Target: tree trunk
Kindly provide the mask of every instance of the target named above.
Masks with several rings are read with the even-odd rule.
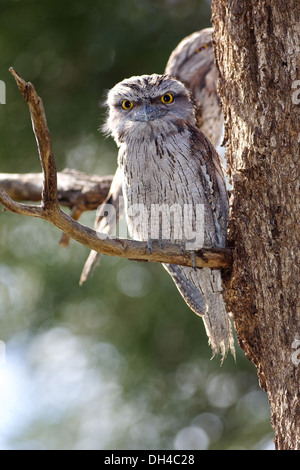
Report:
[[[261,387],[267,391],[271,409],[271,419],[275,434],[275,449],[300,449],[300,358],[299,272],[300,260],[299,220],[299,175],[300,109],[299,105],[300,71],[300,3],[296,0],[288,2],[281,0],[212,0],[212,7],[216,61],[219,71],[219,88],[225,120],[225,135],[227,162],[233,188],[231,202],[231,214],[229,243],[234,246],[234,261],[232,273],[225,281],[226,299],[229,310],[233,313],[239,344],[257,368]]]

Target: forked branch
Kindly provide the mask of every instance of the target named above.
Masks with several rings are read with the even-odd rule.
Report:
[[[9,68],[29,108],[34,132],[36,138],[43,175],[43,187],[40,205],[23,204],[15,201],[1,188],[0,193],[0,201],[7,210],[23,215],[42,218],[52,223],[70,237],[93,250],[103,254],[125,258],[138,261],[147,261],[176,264],[190,266],[218,268],[229,268],[232,262],[231,249],[216,249],[209,250],[203,249],[196,252],[196,260],[192,259],[189,253],[183,251],[181,247],[167,242],[162,248],[157,241],[152,243],[152,251],[150,255],[147,243],[125,239],[109,237],[105,234],[104,238],[94,230],[81,224],[60,209],[58,195],[56,165],[52,149],[51,140],[44,109],[43,104],[34,87],[30,82],[25,82],[14,69]]]

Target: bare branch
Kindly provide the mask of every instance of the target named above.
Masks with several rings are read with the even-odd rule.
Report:
[[[57,174],[57,194],[59,204],[71,209],[71,217],[78,220],[83,212],[94,210],[105,201],[109,191],[112,179],[112,176],[100,177],[96,175],[88,175],[82,172],[67,168]],[[0,185],[13,200],[18,201],[41,201],[42,197],[43,177],[43,173],[15,174],[10,174],[0,173]],[[71,238],[63,233],[60,242],[61,246],[67,247]]]
[[[93,250],[107,255],[120,257],[138,261],[149,261],[163,263],[178,264],[192,267],[195,263],[196,267],[229,268],[232,262],[230,249],[198,250],[195,262],[188,252],[183,252],[181,247],[168,243],[162,248],[157,242],[153,242],[152,251],[150,255],[147,243],[124,239],[108,237],[104,238],[96,231],[79,223],[60,209],[58,202],[56,166],[52,149],[50,135],[41,98],[37,94],[32,84],[24,81],[15,70],[11,68],[12,73],[25,100],[28,104],[33,126],[33,131],[36,137],[43,174],[42,205],[29,205],[13,201],[1,188],[0,193],[0,201],[6,209],[24,215],[42,218],[52,223],[70,237]]]
[[[44,211],[42,207],[37,205],[30,205],[26,204],[18,203],[12,200],[5,192],[1,187],[0,189],[0,201],[1,203],[5,208],[6,209],[19,214],[22,215],[31,216],[35,217],[46,218],[44,215]]]
[[[11,67],[9,70],[15,79],[19,89],[28,105],[31,117],[33,129],[36,138],[40,160],[44,176],[43,184],[42,203],[46,211],[58,210],[57,187],[57,174],[55,161],[52,149],[50,133],[48,128],[44,109],[42,101],[36,92],[34,86],[29,82],[25,82],[15,70]]]
[[[100,177],[96,175],[88,175],[80,171],[70,169],[66,169],[61,172],[57,173],[57,189],[58,201],[60,205],[73,209],[75,207],[82,212],[96,210],[98,206],[104,202],[108,194],[113,176]],[[8,195],[16,201],[29,201],[36,202],[41,201],[42,196],[43,178],[43,173],[14,174],[0,173],[0,186],[5,190]]]

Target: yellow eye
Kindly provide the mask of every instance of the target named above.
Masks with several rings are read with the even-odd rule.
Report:
[[[168,93],[164,94],[161,98],[161,102],[165,104],[169,104],[173,102],[174,98],[172,94],[171,93]]]
[[[133,102],[132,102],[128,100],[124,100],[123,102],[122,100],[122,107],[124,110],[128,110],[132,108],[133,106]]]
[[[205,49],[207,49],[209,46],[209,44],[204,44],[204,45],[199,47],[196,51],[196,53],[198,53]]]

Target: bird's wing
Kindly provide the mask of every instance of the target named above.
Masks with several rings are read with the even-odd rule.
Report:
[[[198,128],[190,126],[191,142],[191,154],[190,158],[192,158],[197,167],[197,173],[199,176],[199,182],[205,194],[207,203],[213,215],[214,225],[212,228],[216,233],[216,241],[214,246],[224,247],[226,243],[227,233],[227,226],[229,214],[229,209],[228,194],[224,177],[224,171],[220,157],[211,143],[205,135],[198,129]]]
[[[108,194],[106,199],[97,212],[97,214],[94,225],[97,232],[110,234],[114,231],[119,220],[123,216],[124,207],[122,203],[122,177],[119,167],[115,174]],[[101,258],[101,254],[93,250],[92,249],[86,261],[80,277],[80,286],[87,280],[88,275],[93,272],[95,268],[99,263]],[[114,209],[112,212],[108,211],[108,216],[104,217],[105,206],[108,204],[112,205]]]
[[[167,264],[165,268],[171,276],[180,293],[189,307],[198,315],[202,316],[207,334],[214,354],[220,353],[224,359],[229,349],[235,355],[231,321],[226,310],[222,295],[221,271],[207,268],[197,269],[177,265]],[[221,161],[219,156],[213,146],[204,134],[197,127],[190,127],[191,151],[189,158],[193,160],[193,165],[199,177],[199,183],[206,209],[211,212],[212,217],[207,219],[213,221],[204,227],[206,240],[214,240],[214,246],[224,247],[226,243],[228,212],[228,198]]]
[[[170,56],[166,66],[165,73],[170,75],[183,83],[190,90],[196,109],[197,126],[210,140],[216,147],[220,142],[223,131],[223,118],[220,101],[217,90],[218,72],[215,61],[212,39],[213,28],[206,28],[195,32],[183,39],[174,50]]]

